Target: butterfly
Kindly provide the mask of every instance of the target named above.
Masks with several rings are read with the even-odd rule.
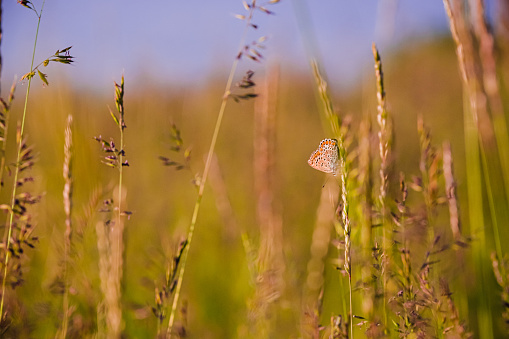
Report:
[[[308,160],[308,164],[313,168],[326,173],[331,173],[335,176],[337,171],[338,165],[338,147],[336,139],[325,139],[320,142],[318,149],[313,152]]]

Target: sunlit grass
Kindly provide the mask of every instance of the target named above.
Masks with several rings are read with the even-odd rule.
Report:
[[[470,109],[471,93],[465,90],[462,102],[460,80],[454,67],[454,45],[443,40],[388,58],[373,46],[374,60],[360,103],[355,93],[334,95],[317,60],[311,63],[313,75],[291,74],[266,66],[260,55],[265,38],[256,38],[252,44],[242,40],[224,91],[224,78],[181,91],[156,86],[130,91],[137,79],[129,79],[114,86],[116,111],[107,114],[113,95],[102,97],[58,83],[31,93],[35,105],[30,109],[25,131],[8,134],[6,185],[11,185],[21,158],[38,161],[28,172],[35,180],[29,191],[44,193],[25,220],[36,226],[34,248],[24,247],[16,266],[24,279],[18,287],[12,284],[16,271],[7,276],[2,332],[10,337],[180,337],[203,338],[258,337],[363,338],[504,336],[506,315],[498,305],[508,300],[507,261],[504,257],[507,219],[497,212],[506,205],[501,178],[491,175],[494,163],[486,160],[482,152],[504,152],[481,143]],[[337,138],[340,172],[328,178],[305,164],[319,139]],[[242,18],[247,30],[252,30],[251,14],[262,4],[250,1]],[[8,107],[11,123],[24,116],[23,106],[16,102]],[[73,115],[72,148],[70,142],[69,112]],[[3,258],[22,247],[10,247]],[[93,138],[98,136],[103,148],[101,152]],[[112,144],[109,135],[120,141]],[[0,198],[9,195],[3,188]],[[28,139],[35,152],[23,141]],[[318,106],[312,93],[318,93]]]

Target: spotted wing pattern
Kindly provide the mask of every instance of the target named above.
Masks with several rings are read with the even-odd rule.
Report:
[[[338,151],[337,140],[333,139],[325,139],[320,142],[318,149],[313,152],[308,160],[308,164],[313,168],[326,173],[331,173],[335,175],[337,170],[338,162]]]

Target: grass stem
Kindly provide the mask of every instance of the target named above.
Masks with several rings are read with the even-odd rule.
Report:
[[[71,245],[72,227],[71,213],[72,211],[72,150],[73,146],[72,141],[72,115],[68,115],[67,126],[65,130],[64,155],[63,173],[64,183],[63,198],[64,204],[65,220],[64,251],[64,284],[63,307],[63,316],[61,328],[61,338],[65,338],[67,334],[69,315],[69,274],[68,270],[69,266],[69,257]]]
[[[391,136],[391,127],[386,108],[386,98],[381,58],[378,49],[373,42],[372,48],[375,64],[374,64],[377,89],[377,119],[380,129],[378,133],[380,164],[380,184],[379,199],[381,216],[382,232],[382,266],[381,270],[382,290],[382,311],[384,319],[384,325],[387,329],[388,321],[386,306],[387,302],[387,285],[388,279],[387,275],[388,269],[387,265],[391,257],[390,248],[392,245],[392,232],[391,225],[388,221],[387,190],[388,192],[389,163]]]
[[[10,252],[9,250],[12,233],[14,217],[14,208],[17,191],[17,184],[20,168],[21,153],[23,142],[26,117],[27,113],[28,99],[30,91],[32,76],[28,80],[28,82],[20,130],[17,139],[17,156],[15,166],[13,186],[10,204],[10,210],[8,216],[8,232],[5,241],[5,251],[4,272],[2,282],[2,293],[0,303],[0,319],[3,319],[4,313],[5,292],[8,267],[10,256]],[[35,56],[40,24],[45,1],[44,0],[41,6],[40,12],[38,14],[38,20],[31,62],[30,71],[31,73],[33,70]]]
[[[231,91],[233,81],[240,59],[239,57],[236,57],[233,62],[225,88],[220,107],[209,148],[203,174],[200,180],[198,194],[194,207],[187,236],[187,246],[185,247],[178,275],[177,282],[168,324],[167,337],[171,338],[178,303],[180,296],[183,281],[189,250],[190,250],[195,227],[199,212],[206,183],[210,169],[217,140],[227,104]],[[250,24],[253,15],[254,7],[252,7],[246,20],[246,25],[243,33],[241,37],[239,51],[243,49]]]

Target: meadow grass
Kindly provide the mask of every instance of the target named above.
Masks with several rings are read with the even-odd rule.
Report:
[[[30,95],[38,105],[28,106],[31,80],[36,75],[48,86],[46,74],[38,69],[51,62],[71,63],[68,47],[35,66],[23,77],[28,90],[23,109],[15,104],[14,88],[2,106],[0,121],[6,188],[0,191],[1,207],[7,214],[3,252],[1,337],[117,338],[121,337],[260,338],[443,338],[500,337],[507,334],[509,284],[505,226],[507,199],[505,96],[500,92],[494,50],[495,39],[486,27],[480,0],[473,20],[464,17],[460,1],[444,0],[454,42],[436,42],[394,62],[385,60],[375,44],[365,47],[373,53],[373,67],[367,80],[368,98],[333,94],[319,60],[310,57],[310,76],[288,74],[263,62],[264,36],[248,43],[247,33],[256,32],[255,13],[271,14],[275,2],[244,2],[246,13],[236,16],[244,22],[238,54],[234,55],[224,91],[218,90],[219,79],[184,92],[148,84],[135,92],[132,78],[113,85],[115,111],[106,112],[110,99],[68,89],[63,83],[37,89]],[[304,164],[318,141],[327,137],[338,140],[338,174],[327,178]],[[463,119],[464,127],[454,134],[443,122],[448,113],[453,122]],[[451,76],[455,47],[460,76]],[[15,133],[7,133],[18,118],[22,121]],[[421,86],[406,86],[409,76]],[[445,54],[436,62],[433,55]],[[94,135],[101,147],[94,147]]]

